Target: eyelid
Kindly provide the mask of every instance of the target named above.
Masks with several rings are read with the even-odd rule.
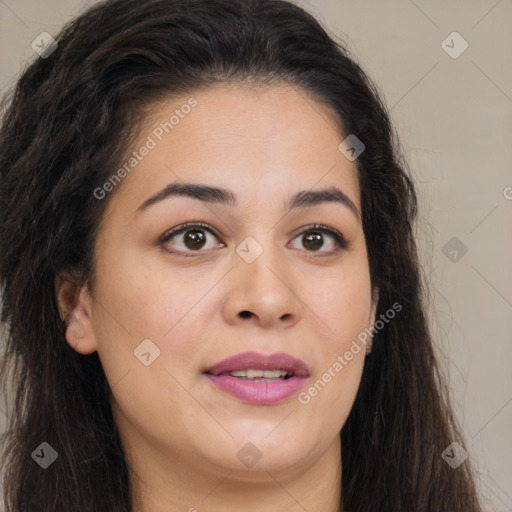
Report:
[[[159,240],[162,243],[164,243],[170,239],[171,237],[186,231],[191,228],[195,227],[199,227],[212,233],[217,237],[220,237],[213,228],[207,224],[199,221],[191,221],[193,222],[188,222],[180,225],[165,232]]]
[[[324,251],[306,251],[314,257],[319,257],[337,254],[341,250],[346,250],[349,244],[345,237],[339,232],[333,228],[320,224],[312,224],[301,228],[294,233],[292,240],[303,234],[312,231],[319,231],[326,233],[334,239],[338,247],[333,251],[326,252]],[[198,227],[209,232],[218,238],[221,238],[212,227],[207,224],[200,221],[192,221],[180,225],[166,232],[159,240],[162,245],[175,236],[187,231],[191,228]],[[194,256],[206,251],[192,251],[183,253],[178,251],[166,251],[172,254],[186,256]]]

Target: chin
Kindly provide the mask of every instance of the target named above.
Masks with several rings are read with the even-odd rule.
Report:
[[[300,465],[315,451],[314,446],[310,444],[312,440],[307,436],[301,437],[294,433],[284,431],[277,435],[276,431],[268,435],[272,431],[266,428],[264,433],[260,432],[254,435],[238,435],[234,433],[234,439],[229,441],[229,446],[225,446],[220,443],[212,443],[216,448],[215,454],[211,454],[211,460],[216,464],[232,471],[250,474],[265,472],[289,471]]]

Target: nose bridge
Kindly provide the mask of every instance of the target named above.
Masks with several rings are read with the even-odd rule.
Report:
[[[286,273],[286,255],[276,239],[276,233],[274,229],[269,229],[262,228],[255,230],[254,229],[236,246],[236,253],[241,260],[240,264],[246,277],[252,277],[268,281],[271,275],[276,280],[274,273]]]
[[[275,237],[276,231],[272,226],[276,224],[270,211],[267,198],[267,206],[265,209],[265,203],[260,195],[247,193],[246,190],[246,195],[239,193],[241,197],[240,203],[240,207],[235,224],[236,228],[232,234],[235,235],[236,247],[236,252],[243,262],[250,264],[258,259],[268,245],[270,240]]]
[[[276,320],[284,315],[296,313],[297,307],[297,298],[294,293],[291,273],[287,267],[286,248],[280,247],[275,238],[275,230],[261,229],[254,231],[236,246],[237,287],[240,292],[238,306],[240,311],[245,310],[256,314],[260,319],[272,317]]]

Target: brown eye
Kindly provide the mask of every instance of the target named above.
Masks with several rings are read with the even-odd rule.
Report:
[[[328,256],[337,252],[341,249],[347,248],[348,244],[343,236],[338,232],[326,227],[318,225],[311,226],[302,231],[294,240],[300,239],[302,247],[308,252],[317,252],[322,256]],[[328,250],[320,250],[327,245]]]
[[[161,243],[169,252],[174,253],[201,252],[205,250],[219,246],[219,244],[215,244],[208,240],[210,235],[216,237],[212,230],[199,224],[185,224],[175,229],[168,233],[161,239]],[[208,243],[210,243],[210,247],[207,247]]]
[[[320,249],[324,243],[322,234],[318,232],[311,232],[308,234],[303,236],[302,242],[305,248],[315,251]]]
[[[160,240],[161,244],[167,252],[182,256],[194,256],[198,253],[205,252],[209,249],[225,247],[225,244],[219,242],[215,243],[211,238],[218,239],[217,235],[206,225],[199,223],[187,223],[173,229],[164,235]],[[304,229],[293,240],[300,239],[302,247],[298,248],[310,253],[319,253],[314,256],[329,256],[335,254],[341,249],[347,249],[348,243],[342,235],[333,229],[317,224]],[[290,241],[286,247],[292,246]],[[327,246],[328,250],[320,250]]]
[[[201,249],[205,245],[206,241],[206,237],[204,233],[200,230],[187,230],[184,234],[183,242],[185,246],[192,250],[196,250]]]

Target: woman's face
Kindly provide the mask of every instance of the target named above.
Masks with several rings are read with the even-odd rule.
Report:
[[[301,471],[334,450],[339,458],[339,433],[349,413],[359,385],[366,351],[358,336],[373,323],[374,313],[355,162],[346,158],[338,148],[343,138],[326,108],[293,88],[283,86],[251,90],[245,87],[221,85],[154,106],[136,143],[129,149],[125,171],[95,193],[99,199],[113,193],[97,237],[94,295],[84,289],[65,336],[79,353],[98,352],[114,396],[113,409],[127,453],[133,463],[206,471],[220,467],[234,471]],[[216,189],[195,196],[184,193],[187,183]],[[186,223],[203,224],[168,236],[169,231]],[[251,369],[272,373],[218,374]],[[171,184],[180,186],[183,193],[164,193]],[[321,196],[318,191],[331,189],[340,193]],[[243,354],[220,368],[218,362]],[[346,248],[337,241],[336,233],[346,241]],[[316,223],[327,227],[326,231],[313,228]],[[262,357],[276,355],[275,359],[265,362]],[[255,359],[243,357],[250,351]]]

